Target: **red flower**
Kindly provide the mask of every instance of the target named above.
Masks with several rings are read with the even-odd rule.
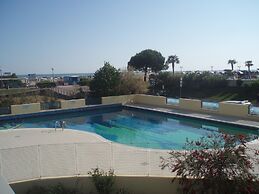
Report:
[[[227,134],[224,134],[223,136],[224,140],[227,140],[229,138]]]
[[[245,138],[245,136],[241,134],[239,134],[238,137],[240,140],[244,140]]]

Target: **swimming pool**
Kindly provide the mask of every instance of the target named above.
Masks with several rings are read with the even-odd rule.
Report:
[[[110,108],[97,111],[82,111],[78,112],[62,113],[51,115],[46,115],[24,118],[18,118],[14,120],[2,121],[0,123],[0,130],[20,128],[54,128],[56,121],[66,121],[66,128],[92,132],[97,134],[111,141],[133,146],[139,147],[161,149],[182,149],[187,138],[192,140],[196,140],[211,133],[221,133],[236,134],[251,135],[253,136],[258,135],[258,131],[246,128],[242,128],[237,126],[211,122],[204,120],[200,120],[155,112],[150,111],[146,111],[130,108],[121,108],[109,109]]]

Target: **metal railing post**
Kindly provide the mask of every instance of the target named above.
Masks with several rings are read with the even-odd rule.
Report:
[[[79,175],[78,166],[78,160],[77,149],[77,145],[75,142],[74,144],[75,158],[75,171],[76,175]]]
[[[42,178],[42,174],[41,161],[40,147],[40,145],[37,145],[37,150],[38,154],[37,152],[38,156],[38,161],[39,175],[40,180]]]

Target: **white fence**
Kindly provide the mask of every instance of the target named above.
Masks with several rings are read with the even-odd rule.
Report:
[[[97,142],[95,143],[82,143],[64,144],[42,145],[35,145],[24,147],[1,149],[0,152],[0,171],[2,176],[10,183],[27,180],[53,177],[74,176],[86,176],[91,169],[98,167],[104,170],[114,169],[116,175],[155,176],[173,176],[168,170],[161,170],[160,165],[160,156],[168,157],[168,151],[148,149],[142,149],[109,142]]]

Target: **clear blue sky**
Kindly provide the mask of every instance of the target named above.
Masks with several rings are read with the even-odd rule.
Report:
[[[216,69],[229,68],[227,61],[232,58],[236,59],[243,69],[245,60],[252,60],[255,65],[252,69],[259,68],[259,0],[253,0],[121,0],[94,0],[90,1],[68,0],[0,0],[0,67],[5,71],[15,72],[19,74],[36,73],[51,73],[51,67],[55,68],[55,73],[82,72],[93,72],[103,65],[103,61],[108,61],[118,68],[125,68],[131,56],[140,51],[148,48],[158,50],[166,57],[172,54],[178,55],[184,70],[210,70],[212,65]],[[180,69],[178,64],[176,70]]]

